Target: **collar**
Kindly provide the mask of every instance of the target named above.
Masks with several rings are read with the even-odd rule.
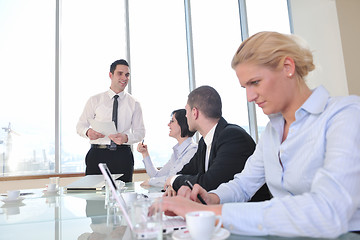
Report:
[[[191,137],[188,137],[187,139],[183,141],[179,146],[178,142],[173,148],[174,153],[178,156],[179,155],[187,149],[189,145],[193,142]]]
[[[328,101],[328,99],[330,96],[328,92],[323,86],[320,86],[315,89],[314,89],[312,94],[310,96],[305,102],[297,111],[304,110],[312,114],[318,114],[322,113],[325,109]]]
[[[213,139],[216,127],[217,127],[218,123],[213,126],[213,127],[207,134],[204,138],[204,141],[207,147],[210,146],[211,146]]]
[[[118,95],[119,97],[119,99],[123,99],[125,96],[125,91],[123,91],[117,94],[111,89],[109,87],[109,91],[108,89],[107,93],[111,100],[115,95]]]
[[[304,103],[295,113],[296,120],[297,118],[298,120],[304,111],[310,114],[318,114],[322,113],[325,109],[327,104],[328,99],[330,96],[328,92],[323,86],[319,86],[313,90],[311,95],[310,96]],[[283,117],[281,113],[275,113],[277,114],[273,114],[269,115],[270,121],[273,127],[278,130],[282,128],[283,128],[284,121]]]

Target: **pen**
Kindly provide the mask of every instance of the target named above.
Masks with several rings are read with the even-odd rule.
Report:
[[[188,187],[192,190],[193,189],[193,185],[192,184],[189,180],[185,180],[185,185],[186,183]],[[199,193],[197,196],[201,203],[203,203],[204,205],[208,205],[207,204],[200,195]]]
[[[142,145],[144,146],[144,138],[142,141]]]

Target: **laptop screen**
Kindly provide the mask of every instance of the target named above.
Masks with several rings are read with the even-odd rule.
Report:
[[[106,164],[104,163],[99,163],[99,165],[98,165],[101,171],[104,176],[105,180],[109,185],[114,196],[124,216],[129,227],[133,230],[133,226],[130,219],[129,214],[128,215],[126,208],[127,210],[126,204],[124,200],[117,190],[117,188],[114,180],[111,175],[111,173]]]
[[[121,195],[117,190],[117,188],[114,179],[113,179],[110,171],[105,163],[99,163],[99,167],[106,181],[108,182],[114,196],[125,218],[128,225],[133,232],[134,228],[129,216],[130,215],[127,211],[127,207],[125,201]],[[184,219],[183,218],[179,216],[174,216],[176,217],[170,217],[163,221],[163,232],[165,233],[169,233],[175,230],[182,229],[186,228],[186,223]]]

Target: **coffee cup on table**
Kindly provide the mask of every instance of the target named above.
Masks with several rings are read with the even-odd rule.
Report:
[[[14,200],[18,199],[18,198],[20,195],[20,190],[8,190],[7,193],[8,200]]]
[[[49,184],[55,184],[55,188],[53,189],[57,189],[59,186],[59,182],[60,178],[58,177],[50,177],[49,180]]]
[[[47,191],[55,191],[57,189],[57,185],[54,183],[50,183],[48,184],[47,185]]]
[[[186,214],[186,225],[192,239],[195,240],[209,240],[211,239],[213,234],[217,232],[220,228],[222,224],[222,220],[221,220],[220,216],[216,216],[214,212],[208,211],[197,211],[193,212],[190,212]],[[217,223],[215,222],[218,221]]]

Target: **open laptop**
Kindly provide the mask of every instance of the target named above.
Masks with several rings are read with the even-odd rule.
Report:
[[[110,186],[116,201],[121,210],[129,228],[133,231],[134,226],[133,225],[129,216],[131,215],[127,212],[127,207],[125,201],[121,195],[117,190],[114,179],[113,179],[110,171],[105,163],[99,163],[99,167],[105,179],[109,184],[109,186]],[[177,216],[173,217],[166,217],[166,219],[162,221],[163,229],[163,233],[167,234],[168,233],[172,232],[175,230],[184,229],[186,228],[186,224],[185,220],[181,217],[180,216]],[[142,238],[146,238],[147,236],[145,235],[143,236],[136,236]]]

